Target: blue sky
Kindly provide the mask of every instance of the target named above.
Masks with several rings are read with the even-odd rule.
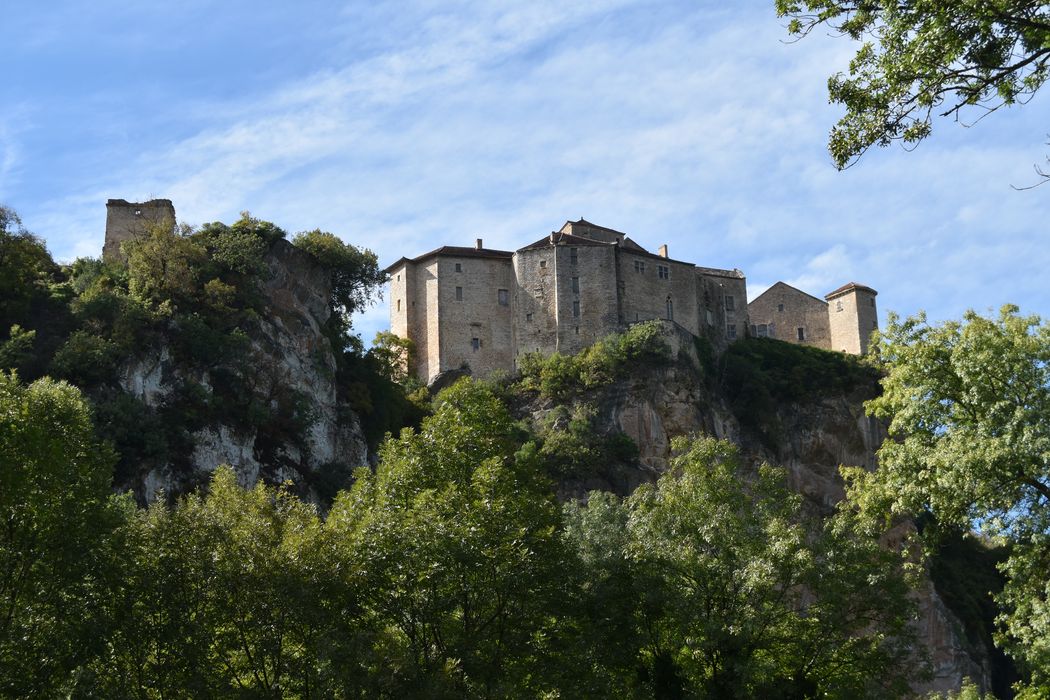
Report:
[[[910,153],[896,146],[874,151],[845,173],[834,170],[824,144],[840,108],[827,104],[826,79],[846,66],[853,48],[844,40],[817,36],[791,45],[770,0],[723,2],[642,0],[402,2],[144,2],[7,0],[0,53],[0,201],[14,208],[61,261],[101,252],[107,198],[171,198],[181,222],[233,221],[243,209],[293,232],[321,227],[378,253],[382,264],[444,244],[517,248],[580,216],[627,233],[651,249],[668,242],[673,258],[745,270],[752,298],[778,279],[820,296],[850,280],[878,288],[880,313],[925,310],[936,320],[1015,302],[1026,311],[1050,317],[1049,187],[1021,193],[1009,186],[1031,184],[1047,152],[1047,94],[1020,108],[1002,111],[972,127],[938,122],[932,138]],[[366,340],[388,324],[385,301],[355,321]]]

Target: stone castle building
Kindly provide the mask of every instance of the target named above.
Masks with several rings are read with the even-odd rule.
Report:
[[[849,283],[829,293],[821,300],[783,282],[778,282],[747,305],[752,335],[856,354],[864,354],[867,350],[871,334],[877,327],[876,290],[856,283]]]
[[[720,348],[747,333],[746,279],[741,271],[706,268],[670,258],[666,244],[652,253],[623,233],[580,219],[515,252],[484,248],[480,239],[471,247],[444,246],[414,258],[403,258],[389,266],[391,331],[414,341],[413,372],[427,382],[442,372],[467,367],[480,376],[499,370],[513,372],[521,355],[528,352],[572,354],[632,323],[667,318],[695,335],[707,337]]]
[[[105,238],[103,250],[103,259],[108,261],[125,259],[121,250],[121,244],[126,241],[146,234],[153,228],[159,226],[173,229],[176,222],[175,212],[172,202],[167,199],[155,199],[141,203],[134,203],[121,199],[108,199],[107,204],[107,216]]]
[[[572,354],[633,323],[666,318],[694,335],[706,337],[719,349],[749,334],[860,354],[864,351],[872,328],[876,327],[875,290],[852,283],[820,300],[780,282],[748,305],[745,275],[740,271],[709,268],[670,258],[666,244],[651,253],[624,233],[582,220],[565,222],[561,229],[516,251],[488,249],[479,238],[474,247],[443,246],[414,258],[403,257],[385,269],[390,278],[390,331],[413,341],[416,349],[409,365],[416,376],[426,383],[445,371],[467,368],[482,376],[498,370],[514,373],[521,355],[531,352]]]

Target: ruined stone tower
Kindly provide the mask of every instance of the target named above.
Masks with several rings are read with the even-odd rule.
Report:
[[[103,257],[105,261],[124,260],[120,245],[126,241],[144,235],[157,226],[174,229],[176,221],[175,212],[172,202],[167,199],[155,199],[141,203],[132,203],[122,199],[109,199],[107,203],[107,217]]]

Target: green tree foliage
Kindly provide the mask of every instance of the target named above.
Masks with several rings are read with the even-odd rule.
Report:
[[[386,281],[386,274],[379,269],[377,256],[371,251],[345,243],[336,235],[316,229],[297,234],[293,239],[293,244],[309,253],[330,270],[332,277],[332,295],[333,307],[341,311],[348,329],[350,314],[363,308],[375,295],[380,285]]]
[[[392,381],[405,386],[410,378],[410,363],[415,347],[412,341],[388,331],[378,331],[374,339],[369,354],[375,359],[384,375]]]
[[[830,133],[829,148],[836,165],[842,169],[874,145],[886,146],[896,140],[911,145],[930,135],[934,115],[962,119],[968,109],[980,117],[1003,106],[1026,102],[1046,81],[1050,64],[1050,11],[1042,0],[776,0],[777,15],[791,18],[788,29],[793,36],[802,37],[823,26],[860,43],[846,76],[838,74],[829,78],[830,101],[844,105],[847,112]]]
[[[332,551],[315,511],[286,490],[259,485],[249,490],[239,486],[231,469],[222,467],[213,477],[207,495],[190,495],[171,507],[158,503],[132,517],[128,525],[124,584],[111,606],[116,623],[105,654],[99,657],[93,669],[97,692],[106,696],[167,698],[173,690],[192,696],[317,697],[332,689],[333,674],[347,673],[351,668],[334,669],[332,653],[340,651],[339,663],[361,664],[348,650],[356,635],[337,636],[353,620],[353,606],[347,606],[347,581],[332,568]]]
[[[1010,556],[1001,567],[1008,580],[999,600],[1004,609],[999,640],[1031,672],[1034,688],[1050,689],[1050,590],[1047,586],[1050,556],[1050,327],[1034,316],[1021,316],[1016,306],[1005,306],[996,319],[969,312],[961,320],[931,326],[922,315],[902,320],[892,314],[879,340],[879,352],[888,373],[883,382],[883,394],[867,404],[872,414],[890,421],[890,436],[879,451],[880,468],[876,472],[846,471],[852,497],[871,518],[927,514],[934,525],[967,529],[977,524],[989,534],[1010,543]]]
[[[74,671],[84,662],[95,645],[108,572],[107,539],[119,520],[109,500],[109,487],[114,459],[112,452],[95,439],[87,405],[76,387],[43,378],[26,387],[13,375],[0,373],[0,695],[7,697],[45,697],[70,688]]]
[[[387,654],[402,695],[507,697],[534,693],[544,685],[541,641],[561,591],[562,549],[557,533],[559,518],[553,496],[538,476],[540,470],[534,449],[517,450],[517,430],[506,409],[486,386],[465,379],[441,393],[435,414],[424,420],[418,432],[406,428],[398,439],[385,442],[376,474],[361,471],[352,490],[337,499],[327,523],[342,538],[355,542],[368,576],[369,603],[390,634]]]
[[[71,290],[65,282],[63,271],[53,261],[43,241],[26,230],[17,214],[9,208],[0,204],[0,369],[18,369],[26,378],[36,378],[45,373],[49,359],[65,333],[69,333],[70,317],[68,306]]]
[[[606,618],[600,623],[613,628],[623,619],[634,619],[636,629],[623,637],[636,643],[646,686],[657,696],[731,697],[898,697],[908,693],[908,680],[917,677],[909,649],[907,585],[900,560],[858,529],[848,509],[823,523],[804,515],[800,498],[786,489],[783,471],[763,464],[754,479],[745,479],[738,453],[730,444],[709,439],[677,440],[673,470],[652,486],[642,486],[619,507],[607,497],[598,498],[594,515],[569,514],[569,534],[589,571],[586,577],[597,600],[590,606],[615,610],[616,620]],[[625,533],[615,524],[625,522]]]
[[[670,355],[669,348],[661,336],[662,327],[658,320],[631,325],[624,333],[607,336],[576,355],[553,354],[546,357],[538,353],[525,353],[520,362],[521,388],[527,391],[537,391],[544,397],[564,399],[575,393],[608,385],[625,374],[629,368],[641,365],[657,365],[668,362]]]
[[[830,393],[848,393],[860,389],[875,393],[878,372],[860,357],[766,338],[747,338],[734,342],[720,359],[718,378],[730,400],[733,411],[744,426],[757,430],[767,445],[773,445],[782,437],[777,411],[778,407],[807,400]]]

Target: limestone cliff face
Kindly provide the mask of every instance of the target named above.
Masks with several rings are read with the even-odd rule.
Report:
[[[632,438],[639,448],[639,463],[635,469],[619,468],[608,473],[561,484],[562,498],[584,497],[589,490],[604,489],[626,494],[643,482],[654,480],[668,468],[671,439],[679,435],[704,434],[732,441],[740,447],[745,458],[756,464],[765,461],[786,467],[791,484],[816,511],[827,513],[845,495],[838,471],[840,464],[875,468],[875,453],[886,435],[884,426],[864,414],[863,401],[872,397],[873,387],[857,390],[848,395],[828,395],[812,402],[777,406],[776,426],[764,433],[742,425],[731,409],[726,390],[697,372],[698,361],[691,340],[669,327],[665,333],[676,359],[670,366],[638,368],[627,378],[585,399],[599,407],[599,431],[604,433],[623,432]],[[932,681],[916,688],[917,694],[957,689],[967,676],[986,689],[990,686],[988,651],[968,643],[962,625],[927,580],[917,593],[919,608],[918,630],[931,664]],[[541,422],[550,405],[540,402],[532,406],[534,420]]]
[[[202,482],[220,464],[232,465],[241,483],[250,486],[260,478],[273,482],[292,481],[302,494],[310,498],[309,475],[333,462],[354,466],[368,463],[368,451],[358,417],[339,402],[336,387],[336,360],[322,327],[330,315],[328,276],[310,256],[281,239],[274,244],[267,257],[269,272],[261,286],[264,308],[257,321],[244,329],[251,343],[243,363],[250,375],[251,391],[262,401],[276,405],[277,395],[302,397],[307,424],[300,439],[288,440],[259,429],[223,423],[205,425],[192,432],[188,454],[180,455],[179,464],[154,465],[130,486],[142,501],[153,501],[161,490],[169,494],[183,493]],[[164,405],[180,383],[189,380],[209,391],[213,382],[211,372],[186,370],[173,362],[169,348],[162,346],[125,364],[120,375],[120,387],[154,410]]]

